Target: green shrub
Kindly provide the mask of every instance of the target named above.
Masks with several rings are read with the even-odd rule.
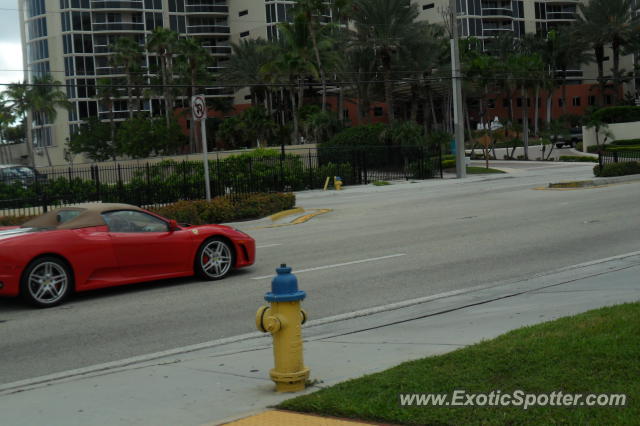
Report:
[[[640,139],[623,139],[621,140],[617,140],[613,141],[608,145],[615,146],[635,146],[640,145]]]
[[[640,174],[640,162],[633,161],[631,162],[624,162],[607,164],[601,168],[598,164],[594,168],[594,175],[600,177],[606,177],[621,176],[635,174]]]
[[[227,197],[215,197],[209,202],[204,200],[186,201],[181,201],[151,210],[160,215],[175,220],[181,223],[188,223],[196,225],[234,221],[239,220],[260,218],[280,211],[290,209],[295,206],[295,195],[291,193],[258,193],[244,196],[233,200]]]
[[[444,169],[455,168],[456,166],[456,159],[450,159],[452,160],[447,159],[442,161],[442,168]]]
[[[587,152],[590,153],[600,153],[598,152],[602,149],[602,145],[591,145],[587,147]]]
[[[583,151],[583,142],[577,142],[575,148],[578,151]]]
[[[14,226],[21,225],[27,221],[35,217],[36,216],[0,216],[0,226]]]
[[[634,106],[614,106],[599,109],[593,113],[594,118],[608,124],[640,121],[640,107]]]
[[[584,156],[568,156],[564,155],[559,157],[559,161],[568,162],[598,162],[598,160],[596,157]]]

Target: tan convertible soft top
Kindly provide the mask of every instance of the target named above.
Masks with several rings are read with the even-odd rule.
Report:
[[[53,210],[26,222],[20,227],[25,228],[38,228],[75,229],[97,226],[102,226],[106,224],[101,214],[105,212],[119,210],[132,210],[143,211],[140,208],[132,205],[112,203],[87,203],[85,204],[79,204],[72,206],[64,207]],[[65,221],[63,219],[64,212],[76,212],[80,212],[77,216]]]

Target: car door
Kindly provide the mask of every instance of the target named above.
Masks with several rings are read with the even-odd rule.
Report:
[[[138,278],[153,277],[170,274],[191,272],[193,263],[192,255],[193,249],[193,241],[191,232],[183,230],[170,230],[167,222],[147,213],[133,210],[120,210],[103,213],[103,217],[109,228],[109,232],[118,263],[123,275],[130,278]]]

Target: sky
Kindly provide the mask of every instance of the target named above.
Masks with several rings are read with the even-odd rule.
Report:
[[[22,63],[22,52],[19,25],[19,20],[17,0],[0,0],[0,83],[9,83],[23,80]],[[4,86],[0,86],[0,91],[3,90]]]

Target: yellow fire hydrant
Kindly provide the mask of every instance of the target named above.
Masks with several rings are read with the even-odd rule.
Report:
[[[335,190],[341,190],[342,188],[343,183],[341,178],[338,176],[334,176],[334,184]]]
[[[258,330],[271,333],[273,337],[273,347],[275,363],[275,368],[270,370],[270,377],[276,384],[276,392],[296,392],[304,389],[310,370],[304,366],[301,326],[306,320],[306,313],[300,308],[300,301],[304,299],[307,294],[303,291],[298,290],[297,278],[286,265],[282,264],[279,268],[276,268],[277,275],[273,278],[271,292],[266,293],[264,297],[266,301],[270,302],[271,306],[261,306],[256,313],[256,325]]]

